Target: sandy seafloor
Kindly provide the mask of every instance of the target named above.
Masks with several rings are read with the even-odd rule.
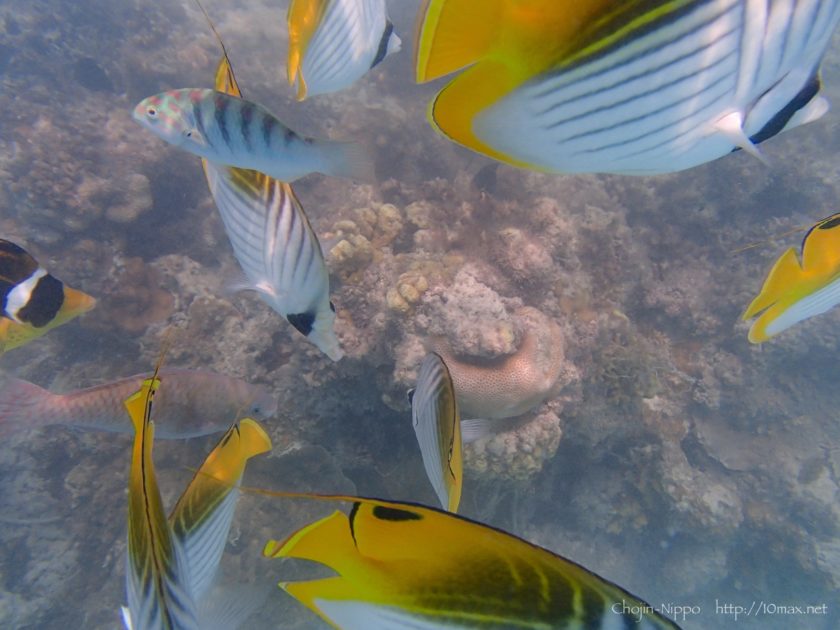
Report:
[[[802,237],[797,233],[739,254],[736,249],[837,211],[840,126],[836,112],[764,145],[769,167],[741,153],[683,173],[649,178],[542,175],[500,166],[494,177],[488,161],[439,138],[424,121],[426,104],[439,85],[413,86],[410,55],[414,2],[392,3],[392,15],[407,48],[348,91],[296,104],[285,81],[285,2],[265,0],[205,3],[229,49],[243,91],[304,133],[367,141],[376,151],[377,184],[363,185],[313,175],[295,188],[330,256],[338,334],[348,357],[334,365],[251,294],[225,298],[223,287],[237,267],[196,158],[168,146],[132,122],[129,112],[138,99],[164,89],[210,85],[219,49],[194,5],[184,0],[3,0],[0,11],[0,234],[25,246],[62,280],[99,298],[95,311],[0,359],[1,370],[62,392],[152,368],[165,329],[176,328],[168,364],[216,369],[272,388],[280,400],[280,413],[267,423],[275,451],[250,463],[246,484],[280,489],[343,492],[435,503],[415,442],[405,398],[427,337],[443,338],[463,358],[516,353],[523,334],[522,306],[551,333],[547,370],[558,379],[545,404],[525,414],[517,433],[469,448],[462,512],[527,538],[592,569],[654,604],[700,608],[683,622],[686,628],[840,628],[840,423],[839,310],[798,326],[759,348],[749,345],[740,317],[777,255]],[[126,489],[131,437],[53,427],[3,433],[0,456],[0,628],[115,628],[124,592]],[[326,512],[323,506],[246,496],[241,500],[223,563],[224,581],[257,584],[269,594],[249,627],[316,628],[321,622],[272,585],[293,569],[260,556],[263,544]],[[216,438],[157,443],[156,464],[166,504],[171,505]],[[726,615],[719,606],[823,606],[827,614]],[[823,68],[828,98],[840,103],[837,41]]]

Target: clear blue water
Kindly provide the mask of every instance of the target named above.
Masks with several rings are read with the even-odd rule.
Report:
[[[520,304],[536,308],[561,327],[567,367],[577,372],[550,401],[563,437],[538,469],[519,476],[525,452],[514,447],[494,469],[470,450],[461,511],[571,558],[667,612],[683,606],[685,628],[839,628],[840,465],[837,310],[798,326],[760,348],[749,345],[740,317],[778,255],[802,237],[793,233],[740,253],[738,249],[836,212],[838,124],[836,113],[770,141],[764,150],[770,166],[740,153],[686,172],[651,178],[540,175],[502,166],[491,176],[487,161],[438,137],[425,122],[425,105],[440,86],[412,83],[410,45],[415,2],[392,2],[391,13],[406,48],[348,91],[297,104],[285,80],[285,4],[281,2],[205,2],[227,45],[244,95],[266,104],[288,124],[308,134],[365,140],[375,149],[377,182],[366,186],[314,175],[294,187],[326,248],[350,233],[364,236],[371,248],[343,261],[329,257],[345,359],[334,365],[254,296],[226,296],[223,285],[237,267],[196,158],[165,145],[130,120],[131,107],[144,96],[169,88],[210,85],[220,49],[192,2],[114,0],[3,0],[0,9],[0,235],[24,245],[59,278],[99,298],[96,310],[0,358],[0,370],[59,392],[150,369],[166,329],[174,329],[170,364],[222,371],[273,388],[280,402],[280,413],[266,424],[276,449],[248,466],[246,484],[280,489],[345,492],[436,504],[415,443],[405,396],[413,366],[412,343],[430,332],[463,338],[473,324],[454,316],[441,332],[430,319],[441,312],[433,296],[453,296],[457,272],[465,267],[509,317]],[[114,628],[124,596],[126,487],[131,443],[129,436],[83,433],[62,426],[5,431],[0,450],[0,628]],[[270,590],[251,627],[323,628],[314,616],[271,585],[289,573],[259,553],[267,537],[282,537],[325,511],[318,506],[247,496],[242,498],[222,566],[226,583],[257,584]],[[157,443],[156,464],[166,504],[170,507],[216,438]],[[547,267],[537,274],[519,270],[505,235],[517,234],[548,254]],[[406,312],[388,305],[387,293],[422,274],[429,288]],[[829,99],[840,103],[837,45],[825,60],[823,77]],[[385,202],[398,208],[399,226],[365,223]]]

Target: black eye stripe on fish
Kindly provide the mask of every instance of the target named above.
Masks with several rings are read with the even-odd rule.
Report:
[[[414,521],[419,521],[423,518],[420,514],[406,510],[393,508],[384,506],[377,505],[372,508],[372,514],[376,519],[395,522]]]
[[[307,312],[303,313],[291,314],[287,315],[287,319],[292,326],[305,336],[308,336],[312,331],[315,318],[315,314]]]

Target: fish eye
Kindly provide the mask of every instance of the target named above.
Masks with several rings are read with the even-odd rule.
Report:
[[[185,137],[190,138],[191,138],[193,134],[194,133],[190,130],[184,132]]]
[[[157,116],[157,110],[153,107],[149,107],[147,110],[147,114],[148,116],[153,118]]]

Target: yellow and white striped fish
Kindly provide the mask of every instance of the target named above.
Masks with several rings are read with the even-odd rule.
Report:
[[[760,292],[741,317],[745,320],[761,314],[751,327],[748,336],[750,343],[761,343],[799,322],[826,312],[840,303],[840,212],[820,221],[809,230],[803,239],[799,257],[794,247],[787,249],[773,266]]]
[[[442,358],[437,353],[430,353],[424,358],[418,373],[416,388],[408,392],[412,410],[413,426],[420,448],[425,470],[443,508],[457,513],[463,485],[462,448],[460,418],[453,382],[448,369]]]
[[[607,172],[639,175],[678,171],[711,161],[739,148],[758,154],[754,146],[782,131],[819,118],[829,107],[820,93],[819,66],[840,17],[840,0],[487,0],[478,12],[473,0],[426,0],[419,17],[415,59],[417,81],[427,81],[467,67],[439,93],[429,108],[431,121],[446,137],[480,153],[517,166],[555,172]]]
[[[413,504],[356,497],[323,497],[298,495],[304,498],[351,501],[353,506],[348,515],[340,510],[295,532],[284,541],[269,540],[262,553],[267,557],[301,559],[320,563],[336,573],[326,578],[299,582],[280,582],[280,587],[334,627],[344,630],[461,629],[491,628],[526,629],[577,628],[659,630],[678,630],[678,626],[655,611],[653,607],[612,583],[573,562],[505,532],[453,514]]]
[[[125,405],[136,429],[129,482],[128,539],[126,570],[127,605],[122,610],[123,621],[129,630],[179,630],[218,627],[213,619],[208,619],[201,613],[213,608],[204,606],[201,599],[214,577],[228,534],[239,493],[238,488],[248,458],[270,450],[270,439],[256,422],[246,418],[231,427],[207,458],[179,500],[168,521],[165,517],[152,459],[154,424],[151,420],[154,396],[161,383],[157,369],[153,377],[144,381],[139,391],[126,400]],[[235,620],[226,618],[223,627],[235,627]]]
[[[329,275],[319,241],[290,185],[255,171],[227,167],[204,160],[203,164],[209,187],[220,213],[236,257],[248,281],[247,288],[253,289],[270,307],[283,316],[302,334],[334,361],[340,360],[343,355],[334,331],[335,311],[330,299]],[[216,74],[216,90],[239,96],[240,91],[226,54],[220,61]]]
[[[296,86],[298,101],[310,96],[338,91],[348,87],[391,54],[400,50],[401,42],[388,18],[385,0],[292,0],[288,11],[289,47],[287,67],[287,77],[290,85]]]
[[[284,125],[262,105],[226,93],[200,88],[185,88],[164,92],[143,99],[134,109],[133,118],[144,127],[168,143],[216,163],[241,168],[258,170],[284,182],[291,182],[314,172],[364,181],[371,180],[373,167],[365,148],[353,142],[340,142],[302,137]]]

